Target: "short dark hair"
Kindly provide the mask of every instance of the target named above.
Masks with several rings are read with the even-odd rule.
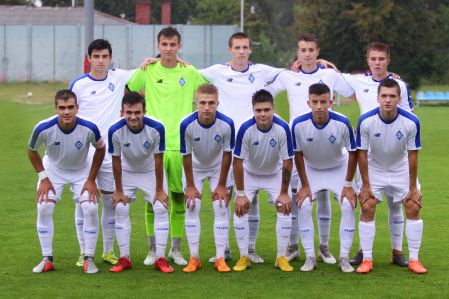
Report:
[[[269,102],[270,103],[273,105],[274,105],[274,101],[273,97],[271,93],[264,89],[261,89],[254,93],[252,97],[252,106],[253,106],[257,103]]]
[[[121,106],[123,111],[124,109],[124,105],[127,104],[132,106],[133,105],[140,103],[142,103],[144,112],[146,109],[146,103],[145,99],[140,93],[134,92],[130,92],[126,94],[125,94],[122,100]]]
[[[231,35],[228,41],[228,44],[229,48],[232,48],[234,38],[235,39],[248,39],[249,41],[249,45],[251,48],[252,42],[249,36],[246,34],[242,32],[238,32]]]
[[[77,104],[77,97],[75,93],[70,90],[66,89],[63,89],[56,92],[54,99],[55,107],[57,106],[57,102],[58,100],[62,100],[66,101],[72,98],[75,100],[75,104]]]
[[[208,83],[202,83],[197,89],[195,95],[200,94],[200,93],[203,94],[217,95],[218,97],[218,90],[216,86],[212,84]]]
[[[326,84],[322,83],[316,83],[309,86],[309,95],[317,95],[330,94],[330,90],[328,86]]]
[[[388,78],[383,80],[382,80],[378,86],[377,92],[378,96],[382,87],[391,88],[396,88],[398,96],[400,96],[401,92],[400,86],[399,85],[397,81],[393,79]]]
[[[178,42],[180,45],[181,41],[181,36],[179,32],[175,27],[169,26],[168,26],[159,31],[158,35],[157,36],[157,42],[159,43],[162,36],[171,38],[172,37],[177,36],[178,38]]]
[[[388,45],[384,43],[378,42],[371,42],[367,47],[366,56],[368,57],[370,51],[376,51],[385,52],[387,55],[387,57],[390,57],[390,49]]]
[[[314,42],[316,45],[318,49],[319,47],[318,39],[314,34],[308,33],[304,33],[306,34],[301,34],[298,40],[298,44],[301,41],[310,42]]]
[[[111,45],[109,41],[104,39],[97,39],[93,41],[92,41],[88,47],[88,54],[90,57],[94,49],[95,50],[100,50],[107,49],[109,53],[110,56],[112,56],[112,49]]]

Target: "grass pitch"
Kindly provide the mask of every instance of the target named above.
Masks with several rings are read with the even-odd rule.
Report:
[[[390,265],[390,244],[385,203],[378,207],[376,237],[374,247],[375,268],[369,275],[344,274],[334,265],[318,264],[318,269],[311,273],[302,273],[298,270],[304,261],[304,254],[291,264],[295,267],[294,273],[284,273],[274,268],[275,248],[275,225],[276,215],[273,207],[268,205],[266,195],[262,194],[261,205],[261,222],[257,246],[258,252],[265,260],[265,264],[257,265],[242,273],[218,274],[206,260],[215,253],[213,242],[213,212],[210,198],[206,192],[201,214],[202,226],[201,246],[200,251],[203,269],[193,274],[182,273],[182,268],[175,265],[175,273],[168,276],[143,265],[147,250],[143,211],[144,201],[141,194],[131,208],[132,231],[131,246],[132,270],[117,274],[108,272],[109,265],[100,263],[101,252],[97,250],[97,263],[101,272],[96,275],[86,275],[74,264],[79,256],[74,223],[74,205],[69,192],[65,191],[62,202],[55,208],[54,216],[55,232],[54,242],[55,272],[34,275],[31,270],[41,259],[40,248],[35,226],[36,220],[36,209],[34,196],[37,177],[26,155],[26,146],[33,127],[37,122],[55,113],[52,100],[55,91],[68,85],[59,83],[47,84],[0,84],[0,125],[1,131],[0,146],[2,205],[0,212],[0,253],[3,258],[3,265],[0,274],[0,293],[2,298],[81,297],[160,297],[205,298],[210,297],[227,298],[232,297],[255,298],[291,297],[316,298],[449,298],[448,260],[446,255],[449,244],[446,230],[449,226],[449,196],[445,187],[449,165],[447,155],[448,149],[449,106],[421,107],[415,111],[422,121],[422,140],[423,148],[420,153],[419,176],[423,191],[423,208],[421,214],[424,221],[424,236],[420,257],[430,272],[426,275],[418,276],[405,269]],[[338,230],[340,215],[339,206],[332,201],[332,221],[330,249],[337,258],[339,249]],[[357,104],[350,103],[334,108],[350,117],[354,127],[359,114]],[[277,102],[277,112],[288,120],[285,95],[281,95]],[[234,259],[229,265],[234,265],[238,252],[232,228],[229,236]],[[185,237],[182,242],[184,257],[189,256]],[[351,255],[358,249],[357,232]],[[25,95],[32,90],[33,96],[30,100]],[[100,236],[97,248],[102,248]],[[404,239],[404,253],[407,247]]]

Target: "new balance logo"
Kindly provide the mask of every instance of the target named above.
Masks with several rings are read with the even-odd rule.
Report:
[[[200,141],[200,137],[196,137],[195,139],[194,137],[194,141]]]
[[[95,91],[91,91],[90,94],[91,96],[96,94],[96,91],[94,90]]]
[[[374,137],[378,137],[377,138],[381,136],[381,134],[380,133],[376,133],[375,132]]]
[[[57,141],[52,144],[54,145],[60,145],[60,143],[61,142]]]
[[[227,82],[233,82],[233,78],[229,78],[228,77]]]
[[[309,142],[313,142],[313,138],[307,138],[306,141]]]
[[[254,147],[255,146],[259,145],[259,141],[254,141],[256,142],[253,142]]]
[[[298,83],[294,83],[296,84],[294,85],[298,87],[301,86],[301,82],[297,82]]]
[[[369,91],[369,89],[364,89],[363,91],[366,93],[370,92]]]
[[[155,82],[161,84],[163,83],[163,79],[160,79]]]
[[[125,142],[124,147],[130,147],[130,143],[126,143]]]

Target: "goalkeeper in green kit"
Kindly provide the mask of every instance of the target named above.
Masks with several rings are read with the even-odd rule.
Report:
[[[148,115],[157,119],[164,124],[166,140],[166,150],[164,154],[164,167],[166,172],[169,190],[170,204],[170,224],[171,248],[168,256],[178,265],[186,265],[187,261],[183,258],[180,248],[180,240],[183,233],[184,225],[185,203],[182,182],[182,156],[180,152],[180,137],[179,122],[192,111],[192,104],[196,88],[206,81],[198,71],[191,65],[181,67],[177,58],[177,54],[181,46],[181,36],[175,27],[166,27],[159,32],[157,38],[157,46],[160,53],[160,62],[148,65],[145,70],[138,69],[128,83],[128,88],[132,91],[144,90]],[[145,210],[146,227],[150,250],[143,264],[152,265],[155,261],[155,245],[153,221],[154,217],[151,204],[147,203]]]

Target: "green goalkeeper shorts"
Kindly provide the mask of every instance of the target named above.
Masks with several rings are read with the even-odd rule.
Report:
[[[172,151],[168,150],[164,152],[164,167],[166,174],[168,186],[170,192],[183,193],[182,175],[182,171],[183,157],[179,151]]]

